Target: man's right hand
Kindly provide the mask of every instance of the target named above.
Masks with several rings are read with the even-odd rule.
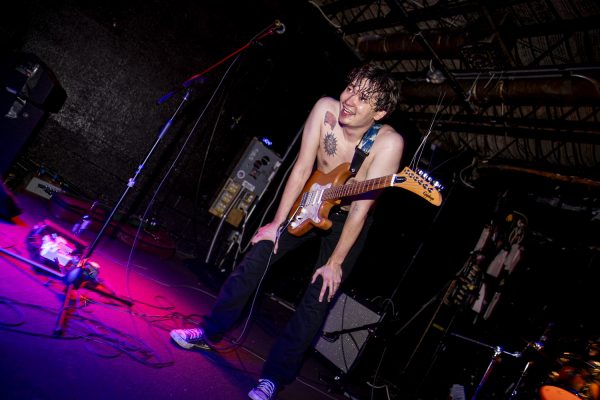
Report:
[[[268,240],[272,241],[275,245],[273,251],[276,255],[278,247],[278,244],[276,240],[277,238],[277,233],[280,225],[274,222],[271,222],[259,228],[256,234],[252,238],[250,243],[255,244],[260,241],[264,240]]]

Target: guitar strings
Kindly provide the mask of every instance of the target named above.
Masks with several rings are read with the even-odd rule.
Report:
[[[416,171],[418,166],[420,162],[427,142],[432,132],[433,128],[435,124],[446,94],[446,90],[438,95],[438,100],[436,104],[436,110],[430,124],[429,128],[427,132],[423,137],[414,154],[409,164],[409,166],[412,170]]]

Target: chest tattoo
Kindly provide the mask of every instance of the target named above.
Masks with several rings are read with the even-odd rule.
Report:
[[[333,133],[332,132],[328,132],[325,136],[323,140],[324,142],[324,149],[327,155],[332,156],[336,155],[337,145],[337,140]]]

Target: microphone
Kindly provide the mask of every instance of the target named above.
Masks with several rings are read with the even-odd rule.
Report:
[[[275,25],[275,29],[274,31],[278,34],[282,34],[286,31],[286,27],[285,26],[281,21],[277,20],[275,20],[274,25]]]

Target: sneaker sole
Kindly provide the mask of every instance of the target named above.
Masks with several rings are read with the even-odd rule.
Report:
[[[248,397],[253,400],[263,400],[264,398],[264,396],[255,394],[253,390],[248,393]],[[275,397],[272,397],[273,400],[275,400]]]
[[[195,348],[211,351],[212,349],[209,344],[208,344],[204,342],[201,344],[195,344],[187,342],[185,339],[176,333],[170,331],[170,335],[173,340],[174,340],[176,344],[185,349],[188,350]]]
[[[170,332],[170,337],[174,340],[176,344],[185,349],[191,349],[195,346],[193,344],[189,343],[183,338],[179,335],[173,332]]]

